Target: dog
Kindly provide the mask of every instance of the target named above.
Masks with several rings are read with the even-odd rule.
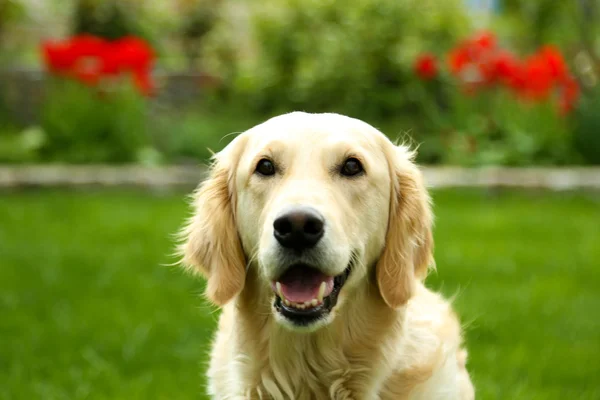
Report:
[[[433,264],[432,212],[430,198],[410,148],[392,143],[383,133],[363,121],[337,114],[295,112],[274,117],[242,133],[214,157],[208,177],[194,193],[193,215],[182,230],[180,249],[184,267],[206,278],[206,297],[222,309],[208,367],[208,393],[215,399],[333,399],[376,400],[398,399],[423,400],[474,399],[474,389],[466,367],[466,351],[463,347],[460,323],[448,301],[424,287],[423,280]]]

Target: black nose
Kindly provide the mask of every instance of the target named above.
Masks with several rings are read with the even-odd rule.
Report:
[[[315,209],[308,207],[296,207],[285,212],[274,221],[274,236],[283,247],[296,249],[297,250],[302,250],[310,248],[316,245],[323,235],[324,231],[324,219]]]

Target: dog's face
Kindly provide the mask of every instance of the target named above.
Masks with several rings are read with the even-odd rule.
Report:
[[[237,212],[237,226],[246,255],[255,256],[261,276],[274,290],[273,310],[279,321],[294,326],[315,326],[328,322],[333,316],[334,307],[340,306],[344,296],[343,288],[364,279],[369,265],[375,261],[384,246],[389,211],[390,187],[390,176],[384,152],[380,143],[381,136],[352,120],[299,114],[270,121],[249,134],[236,174]]]
[[[224,304],[243,290],[246,268],[257,268],[259,278],[267,291],[276,320],[292,329],[313,330],[332,321],[345,302],[350,301],[353,288],[369,284],[374,267],[380,294],[390,307],[402,306],[410,297],[415,280],[422,276],[430,260],[431,242],[431,218],[427,194],[405,148],[395,146],[381,133],[366,123],[340,115],[293,113],[274,118],[240,135],[216,157],[211,176],[200,188],[197,195],[196,213],[185,231],[184,253],[187,263],[199,267],[208,278],[207,295],[217,304]]]

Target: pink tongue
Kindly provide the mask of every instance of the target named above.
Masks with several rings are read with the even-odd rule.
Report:
[[[290,268],[279,280],[281,287],[282,293],[287,300],[297,303],[304,303],[317,298],[320,286],[322,282],[326,282],[326,288],[323,297],[327,297],[332,292],[334,284],[334,278],[326,275],[312,268],[304,266],[298,266]]]

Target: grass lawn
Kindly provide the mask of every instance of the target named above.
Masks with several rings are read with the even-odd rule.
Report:
[[[0,194],[0,399],[186,399],[203,398],[203,372],[209,340],[216,316],[201,299],[202,283],[182,274],[177,268],[160,266],[173,261],[171,233],[175,232],[188,212],[182,193],[158,194],[130,191],[32,191]],[[465,324],[472,374],[480,399],[540,400],[600,399],[600,195],[505,192],[494,195],[475,190],[435,191],[437,273],[430,276],[428,285],[456,297],[456,306]]]

